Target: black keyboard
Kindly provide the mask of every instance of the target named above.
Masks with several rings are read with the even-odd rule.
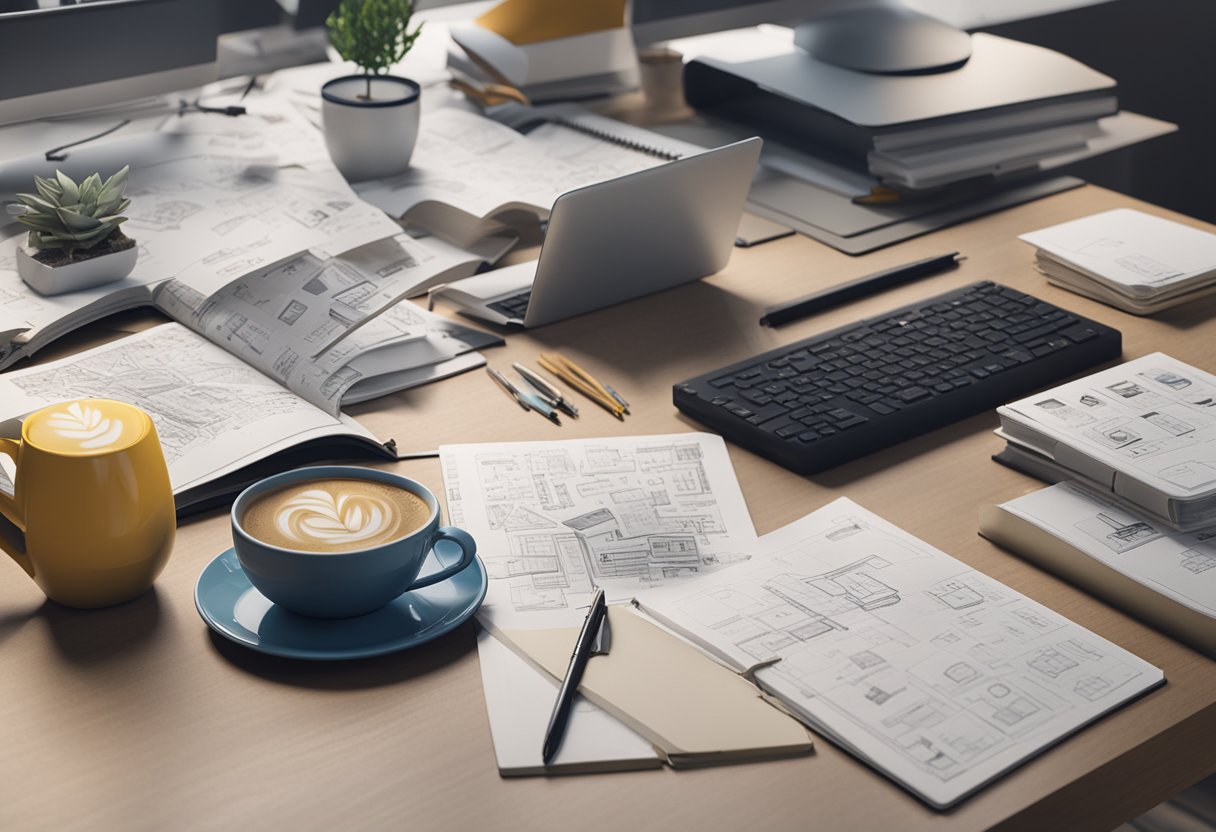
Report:
[[[509,318],[523,320],[530,300],[531,290],[529,289],[516,295],[488,304],[487,307]]]
[[[734,442],[800,474],[821,471],[1012,400],[1121,355],[1121,334],[1116,330],[998,284],[983,281],[908,307],[809,338],[674,385],[674,402],[679,409]]]

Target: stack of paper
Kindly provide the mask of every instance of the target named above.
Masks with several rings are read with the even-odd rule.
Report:
[[[1138,315],[1148,315],[1216,293],[1216,235],[1130,209],[1115,209],[1022,235],[1020,239],[1036,247],[1036,265],[1050,283]]]
[[[996,460],[1049,481],[1076,479],[1179,531],[1193,531],[1216,523],[1216,377],[1164,354],[1154,353],[998,408],[1001,425],[998,434],[1007,440],[1007,447]]]

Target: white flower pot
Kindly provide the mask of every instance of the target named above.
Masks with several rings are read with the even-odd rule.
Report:
[[[139,247],[134,245],[126,249],[98,256],[61,266],[51,267],[37,260],[23,246],[17,249],[17,267],[20,277],[33,289],[43,295],[55,295],[94,287],[119,280],[129,275],[135,266]]]
[[[351,182],[390,176],[406,171],[417,139],[420,109],[420,86],[413,81],[395,76],[371,76],[371,99],[363,98],[367,89],[367,76],[353,75],[333,79],[322,86],[322,117],[326,143],[331,157],[339,171]]]

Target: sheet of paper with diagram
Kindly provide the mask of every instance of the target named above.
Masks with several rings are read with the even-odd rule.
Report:
[[[148,303],[148,295],[137,290],[173,278],[206,296],[217,292],[233,280],[308,250],[323,259],[402,233],[399,225],[372,206],[360,200],[333,167],[281,167],[254,133],[217,145],[209,135],[155,133],[109,142],[75,151],[63,166],[69,174],[84,175],[94,170],[115,170],[132,163],[124,232],[138,241],[139,257],[133,273],[121,282],[55,297],[42,297],[25,285],[16,272],[16,251],[26,235],[14,234],[0,242],[0,300],[13,318],[0,333],[0,368],[35,351],[58,335],[110,313]],[[8,164],[0,178],[0,190],[26,190],[34,173],[49,173],[45,159]]]
[[[396,457],[351,417],[326,413],[232,355],[176,323],[169,323],[57,361],[0,375],[0,422],[9,436],[17,429],[19,418],[36,409],[70,398],[100,397],[122,399],[148,411],[156,426],[180,509],[215,492],[207,487],[240,470],[249,480],[260,477],[253,464],[308,443],[331,443],[316,449],[323,458],[362,456]]]
[[[501,339],[398,301],[420,281],[471,274],[481,260],[436,239],[420,241],[403,234],[324,260],[309,252],[237,279],[209,297],[174,279],[157,286],[152,301],[159,309],[267,374],[315,405],[336,415],[341,405],[401,390],[485,363],[473,350],[502,343]]]
[[[917,539],[844,497],[761,539],[761,552],[749,562],[701,578],[694,583],[638,593],[640,608],[742,673],[752,668],[757,685],[812,727],[937,808],[949,807],[1003,773],[1163,681],[1162,672],[1128,652]]]
[[[442,446],[440,450],[450,522],[468,530],[476,539],[490,579],[488,595],[477,616],[489,628],[555,628],[580,625],[595,587],[604,587],[611,601],[627,600],[643,588],[692,579],[747,558],[755,543],[755,531],[721,438],[707,433]]]
[[[987,507],[981,514],[982,535],[1057,573],[1114,604],[1216,657],[1216,529],[1185,534],[1170,529],[1074,483],[1060,483],[1022,496],[998,506]]]
[[[1154,353],[998,408],[1002,434],[1013,444],[1038,454],[1102,491],[1109,491],[1180,530],[1192,530],[1216,522],[1216,376],[1160,353]]]

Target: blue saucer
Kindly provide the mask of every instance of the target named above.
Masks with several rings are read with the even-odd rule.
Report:
[[[344,619],[320,619],[301,616],[276,606],[250,584],[232,548],[211,561],[199,576],[195,592],[195,604],[202,618],[217,633],[248,648],[271,655],[310,660],[334,660],[370,657],[412,648],[447,633],[471,617],[480,606],[488,588],[486,572],[480,558],[446,581],[401,595],[384,608],[367,615]],[[422,571],[423,576],[442,567],[436,561],[450,562],[442,554],[432,553]]]

